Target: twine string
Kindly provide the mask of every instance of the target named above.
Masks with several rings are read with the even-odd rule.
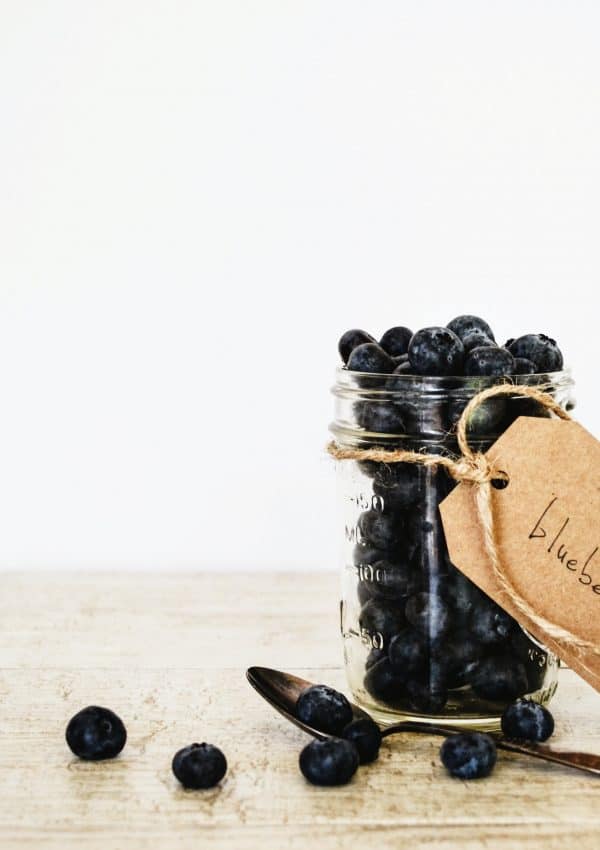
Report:
[[[495,468],[486,454],[474,450],[469,444],[467,433],[470,420],[475,411],[490,398],[507,395],[531,398],[563,420],[572,420],[570,416],[551,395],[537,388],[510,384],[499,384],[479,392],[467,404],[456,426],[456,436],[460,454],[458,458],[401,449],[362,448],[345,448],[332,441],[328,446],[328,453],[337,460],[373,461],[380,463],[399,463],[418,464],[424,467],[443,467],[457,482],[468,482],[476,486],[475,501],[485,548],[495,577],[502,592],[527,619],[559,643],[580,651],[584,650],[600,656],[600,648],[593,643],[579,638],[570,631],[548,620],[537,612],[516,588],[505,568],[500,554],[494,517],[493,480],[507,480],[506,472]]]

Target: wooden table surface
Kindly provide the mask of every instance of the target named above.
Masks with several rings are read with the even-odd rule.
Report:
[[[388,740],[377,763],[361,769],[347,787],[328,789],[310,787],[298,771],[298,753],[308,738],[274,712],[245,682],[244,671],[251,663],[277,667],[344,688],[337,614],[338,578],[331,574],[3,574],[2,578],[0,669],[0,842],[1,848],[128,848],[261,848],[419,848],[574,848],[600,848],[600,778],[502,753],[491,778],[469,783],[447,777],[438,760],[439,738],[404,734]],[[64,742],[64,725],[77,710],[91,703],[109,706],[123,718],[128,730],[128,743],[118,760],[93,764],[75,760]],[[557,724],[555,746],[600,751],[599,695],[570,672],[564,669],[553,708]],[[229,771],[220,788],[202,792],[184,791],[169,769],[172,755],[181,745],[204,740],[220,745],[228,757]]]

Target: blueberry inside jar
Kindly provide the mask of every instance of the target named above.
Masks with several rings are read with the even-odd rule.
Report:
[[[347,677],[354,699],[383,724],[407,717],[485,729],[498,729],[505,706],[521,697],[547,704],[557,688],[558,659],[521,628],[511,616],[473,584],[450,561],[438,506],[457,484],[443,467],[344,459],[338,463],[343,573],[341,623]],[[334,388],[335,416],[331,428],[337,446],[355,449],[399,449],[458,457],[455,426],[470,399],[483,389],[509,380],[516,385],[533,386],[548,393],[565,408],[572,409],[572,380],[555,341],[542,334],[530,334],[500,346],[484,321],[467,315],[449,323],[450,327],[425,329],[409,338],[405,327],[382,337],[383,343],[393,336],[397,351],[406,338],[407,352],[396,355],[397,363],[374,341],[364,343],[356,331],[357,346],[347,356],[347,364],[338,369]],[[520,416],[549,416],[537,402],[515,395],[488,398],[476,411],[467,428],[472,448],[484,452]]]

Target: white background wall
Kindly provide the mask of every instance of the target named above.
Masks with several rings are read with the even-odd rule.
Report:
[[[577,376],[580,421],[600,435],[600,403],[597,396],[600,173],[600,6],[595,2],[414,2],[167,0],[4,2],[0,8],[0,567],[329,568],[335,565],[333,469],[324,456],[337,337],[349,326],[380,333],[391,324],[443,324],[460,312],[482,313],[502,337],[540,330],[557,336]]]

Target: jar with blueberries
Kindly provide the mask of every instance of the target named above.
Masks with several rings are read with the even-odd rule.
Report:
[[[407,717],[481,728],[497,728],[505,705],[522,696],[546,704],[556,691],[559,660],[462,574],[449,560],[438,506],[456,484],[443,467],[343,459],[338,462],[343,572],[341,623],[347,677],[355,700],[383,724]],[[572,409],[572,380],[555,341],[541,334],[532,334],[498,345],[488,324],[475,316],[461,316],[446,327],[427,328],[414,334],[404,327],[391,328],[378,342],[363,331],[349,331],[340,340],[340,353],[345,365],[338,369],[334,390],[335,414],[331,429],[338,447],[400,449],[457,457],[458,451],[454,428],[469,400],[481,390],[507,380],[546,391],[566,409]],[[476,410],[468,427],[469,445],[483,452],[520,416],[548,416],[547,410],[530,398],[509,395],[490,398]]]

